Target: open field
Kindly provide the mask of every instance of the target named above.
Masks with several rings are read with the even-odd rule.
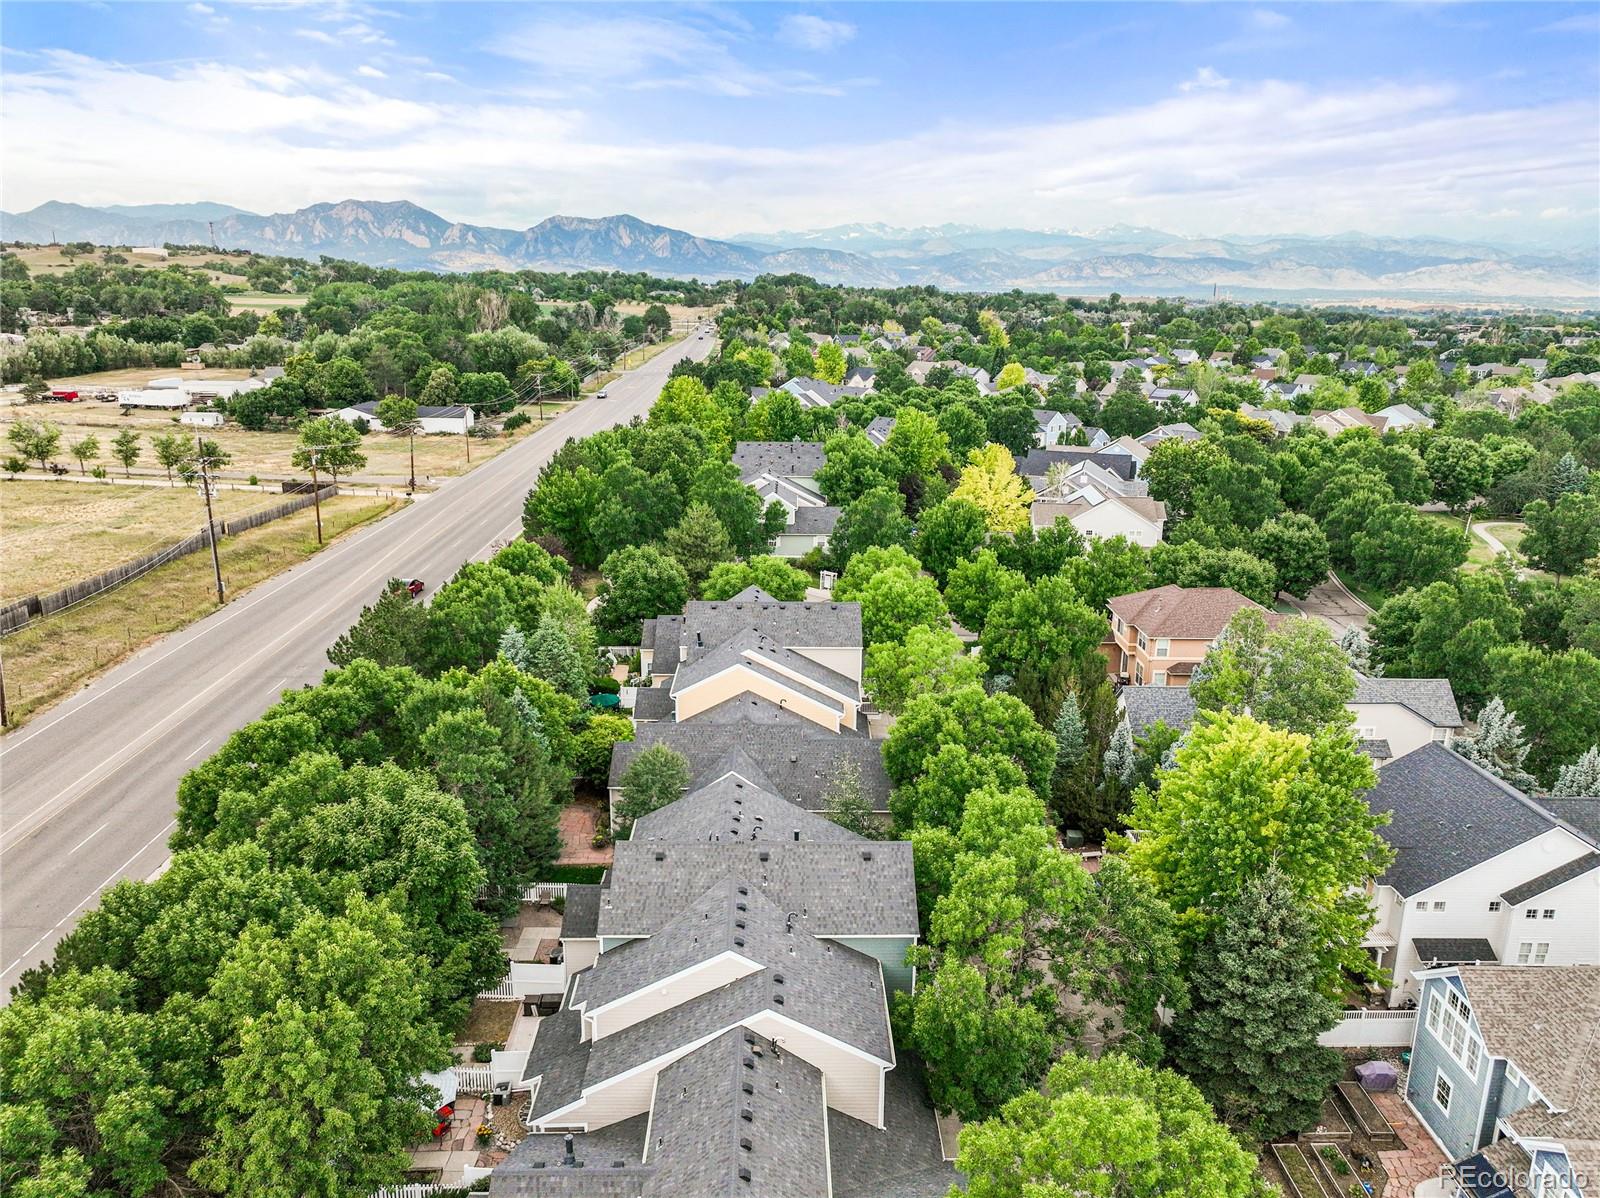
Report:
[[[0,537],[5,565],[0,570],[0,602],[55,590],[187,537],[205,526],[204,502],[187,485],[169,488],[51,481],[11,480],[0,484]],[[283,503],[284,496],[260,492],[219,489],[212,502],[215,515],[223,519]]]
[[[183,557],[82,605],[33,622],[4,639],[5,681],[12,722],[19,724],[147,644],[206,615],[216,607],[210,553],[202,552]],[[303,561],[317,551],[313,511],[309,509],[218,542],[221,568],[230,599],[236,599],[249,588]],[[397,507],[401,501],[341,495],[322,505],[324,535],[328,541]]]
[[[230,271],[206,270],[215,283],[245,283],[244,265],[250,258],[250,254],[215,250],[171,252],[167,258],[134,255],[121,248],[118,252],[129,260],[124,265],[135,268],[159,270],[174,264],[199,269],[208,263],[222,262],[238,268]],[[82,263],[104,264],[104,246],[91,253],[69,257],[62,253],[63,246],[35,246],[9,249],[34,273],[63,273]]]
[[[303,306],[310,296],[299,294],[256,292],[244,292],[228,295],[227,300],[232,312],[251,311],[264,314],[271,311]]]
[[[151,436],[180,431],[192,436],[196,429],[179,423],[171,413],[135,409],[124,416],[115,404],[93,401],[70,404],[0,405],[0,437],[19,419],[52,423],[63,429],[61,462],[76,466],[67,455],[67,446],[92,432],[101,442],[101,465],[118,474],[122,467],[109,458],[110,442],[119,432],[130,428],[142,434],[144,453],[134,474],[155,477],[163,476],[150,443]],[[231,423],[220,428],[200,430],[233,458],[218,476],[225,479],[309,477],[294,467],[291,458],[299,436],[293,431],[252,432]],[[469,469],[463,437],[448,435],[418,436],[415,441],[418,485],[427,485],[429,480],[457,475]],[[360,477],[403,483],[409,476],[408,442],[405,438],[370,432],[362,441],[368,461]],[[485,439],[471,438],[472,465],[490,458],[540,427],[537,407],[527,406],[530,424],[509,434]],[[205,371],[204,377],[246,377],[247,371]],[[544,404],[545,420],[551,419],[568,405]],[[155,372],[141,370],[138,382],[155,376]],[[106,376],[85,376],[98,381]]]
[[[1495,555],[1484,541],[1467,531],[1465,519],[1445,512],[1421,512],[1422,517],[1467,533],[1469,545],[1467,568],[1474,568],[1492,565]]]
[[[1517,521],[1486,521],[1479,524],[1485,531],[1499,540],[1514,555],[1521,557],[1521,545],[1527,530],[1525,524]]]
[[[146,366],[119,369],[48,379],[47,383],[53,387],[75,387],[81,389],[109,388],[132,389],[145,387],[152,379],[175,376],[197,380],[236,380],[250,377],[251,371],[245,368],[211,368],[151,367]],[[115,412],[115,405],[102,405]]]

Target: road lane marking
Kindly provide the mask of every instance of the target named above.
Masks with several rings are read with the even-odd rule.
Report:
[[[185,761],[189,760],[206,748],[211,742],[210,738],[199,745],[184,758]]]
[[[109,820],[93,831],[69,851],[69,855],[74,854],[107,827],[109,826]]]

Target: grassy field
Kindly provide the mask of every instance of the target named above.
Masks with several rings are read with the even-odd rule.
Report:
[[[108,388],[123,389],[144,389],[152,379],[176,377],[210,380],[235,380],[248,378],[251,372],[244,368],[221,368],[132,367],[45,380],[50,386],[84,389]],[[103,404],[109,408],[115,413],[115,404]],[[83,401],[97,404],[101,401]]]
[[[1469,546],[1468,551],[1467,568],[1476,568],[1492,564],[1495,556],[1483,540],[1466,529],[1466,522],[1464,518],[1442,512],[1422,512],[1421,515],[1425,518],[1448,526],[1455,529],[1467,532]]]
[[[4,639],[5,683],[13,722],[26,720],[149,643],[200,618],[216,608],[210,554],[203,552],[186,556],[85,604],[34,622]],[[221,567],[230,598],[237,599],[249,588],[301,562],[317,551],[313,512],[309,509],[219,542]],[[328,541],[397,507],[401,501],[342,495],[322,505],[324,533]]]
[[[244,265],[251,256],[245,253],[231,253],[217,250],[191,251],[171,251],[166,259],[153,256],[134,255],[124,250],[118,250],[128,261],[124,265],[139,269],[159,270],[175,264],[198,269],[208,263],[222,262],[238,268],[230,271],[205,270],[214,282],[243,284],[245,280]],[[69,257],[62,253],[62,246],[37,246],[10,250],[34,273],[62,273],[84,263],[103,264],[103,247],[92,253]]]
[[[109,458],[111,440],[125,428],[141,433],[144,453],[134,473],[161,477],[150,442],[152,436],[180,430],[192,436],[196,429],[178,423],[173,415],[160,411],[134,410],[123,416],[116,404],[91,401],[76,404],[0,405],[0,436],[4,436],[13,422],[26,419],[52,423],[63,429],[61,462],[75,466],[67,453],[67,446],[89,434],[97,436],[101,449],[100,464],[116,474],[123,468]],[[206,437],[216,441],[233,458],[221,475],[241,480],[257,474],[265,479],[305,478],[290,460],[299,436],[293,431],[253,432],[231,424],[203,431]],[[418,436],[415,442],[418,485],[427,485],[427,480],[462,474],[468,467],[463,437],[446,435]],[[408,443],[405,438],[370,432],[362,441],[368,461],[361,476],[403,483],[409,474]],[[479,464],[539,428],[537,408],[526,407],[531,423],[512,433],[488,439],[473,438],[471,449],[472,464]],[[565,405],[544,404],[545,420],[553,419]],[[226,377],[230,372],[206,371],[205,378]],[[89,380],[105,383],[103,376],[88,376],[80,385],[91,385]],[[144,371],[141,378],[153,377],[153,372]],[[234,377],[243,377],[247,372],[231,372]]]
[[[0,537],[4,546],[4,567],[0,571],[0,602],[48,592],[140,556],[202,529],[205,521],[204,504],[194,489],[185,486],[155,487],[18,479],[0,483]],[[282,494],[220,489],[212,501],[216,516],[223,519],[283,503]]]
[[[1499,540],[1520,560],[1521,556],[1521,545],[1526,533],[1526,527],[1523,523],[1514,521],[1486,521],[1481,524],[1485,531]]]

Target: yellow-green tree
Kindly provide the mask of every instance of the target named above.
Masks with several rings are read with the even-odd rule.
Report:
[[[996,377],[994,385],[999,390],[1006,390],[1024,385],[1026,380],[1024,368],[1019,362],[1011,361],[1004,366]]]
[[[1003,445],[989,444],[969,452],[968,462],[951,497],[971,502],[983,512],[990,532],[1016,532],[1028,525],[1030,505],[1034,497],[1032,490],[1016,472],[1014,457]]]

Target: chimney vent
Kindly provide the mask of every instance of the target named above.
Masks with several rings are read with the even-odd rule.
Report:
[[[861,859],[865,862],[870,862],[873,858],[872,850],[861,850]]]
[[[573,1133],[569,1132],[563,1136],[564,1156],[564,1162],[566,1166],[571,1167],[575,1166],[574,1143],[574,1137]]]
[[[660,862],[665,860],[665,855],[664,851],[656,850],[653,855],[655,861]]]
[[[770,852],[766,850],[761,850],[758,854],[758,859],[763,862],[766,862],[770,860]]]
[[[743,1082],[741,1088],[743,1093],[749,1095],[753,1095],[753,1085],[749,1082]]]
[[[742,1150],[748,1152],[753,1150],[753,1145],[751,1140],[747,1137],[741,1137],[739,1143]]]

